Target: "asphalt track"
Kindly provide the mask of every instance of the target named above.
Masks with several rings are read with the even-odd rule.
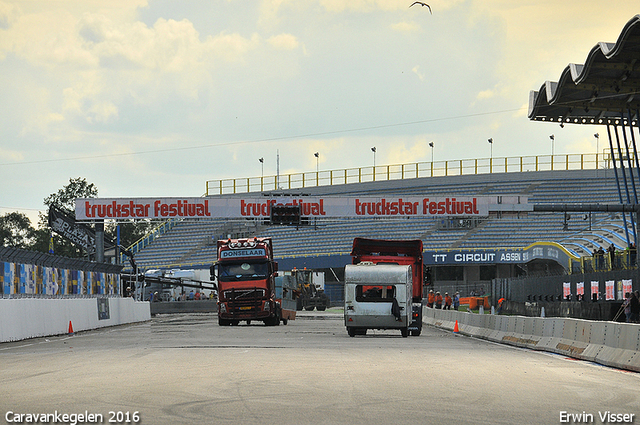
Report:
[[[399,331],[370,331],[367,336],[348,337],[340,313],[306,314],[286,326],[266,327],[261,324],[219,327],[215,315],[205,314],[156,316],[149,322],[63,336],[0,344],[0,423],[28,423],[26,414],[58,414],[51,423],[63,423],[61,414],[102,414],[102,421],[76,421],[82,423],[134,423],[134,418],[143,424],[430,424],[542,424],[579,423],[566,415],[581,414],[587,423],[601,424],[600,413],[633,414],[632,423],[640,423],[640,375],[558,356],[496,344],[427,327],[419,337],[402,338]]]

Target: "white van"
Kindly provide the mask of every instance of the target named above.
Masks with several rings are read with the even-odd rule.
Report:
[[[400,329],[403,338],[408,336],[408,327],[411,322],[412,304],[412,273],[410,265],[377,264],[363,262],[356,265],[345,265],[345,304],[344,311],[345,325],[350,337],[357,335],[365,335],[368,329]]]

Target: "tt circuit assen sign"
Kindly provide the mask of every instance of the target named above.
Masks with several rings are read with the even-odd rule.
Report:
[[[455,249],[439,251],[425,251],[423,254],[424,263],[428,265],[462,265],[477,264],[481,265],[498,264],[523,264],[536,259],[552,260],[562,265],[567,269],[571,258],[567,251],[557,244],[544,242],[537,242],[525,248],[502,249],[498,248],[494,249]]]
[[[272,205],[301,205],[301,216],[311,218],[352,217],[366,218],[371,217],[400,217],[423,216],[448,217],[479,217],[488,216],[490,203],[495,202],[495,197],[342,197],[335,196],[310,197],[299,197],[198,198],[95,198],[77,199],[75,206],[76,219],[85,221],[102,220],[189,218],[269,218]]]

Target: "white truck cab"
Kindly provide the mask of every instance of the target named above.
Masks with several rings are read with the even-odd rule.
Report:
[[[411,322],[412,306],[412,273],[410,265],[383,264],[375,264],[368,262],[363,262],[358,264],[345,266],[345,300],[344,315],[345,323],[349,336],[365,335],[368,329],[399,329],[403,337],[408,337],[408,327]]]

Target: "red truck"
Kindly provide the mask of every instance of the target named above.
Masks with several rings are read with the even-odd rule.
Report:
[[[253,321],[262,321],[268,326],[279,326],[281,319],[285,324],[288,317],[283,317],[283,311],[280,303],[275,294],[275,279],[278,270],[277,263],[273,259],[272,238],[247,238],[249,239],[217,240],[217,253],[218,261],[211,269],[218,282],[218,321],[220,326],[236,325],[241,321],[246,321],[248,325]]]
[[[422,329],[422,305],[424,278],[424,271],[422,254],[423,250],[423,245],[421,240],[383,240],[360,238],[354,238],[351,255],[353,264],[357,264],[363,262],[370,262],[376,264],[410,265],[412,272],[412,320],[409,326],[408,330],[412,336],[419,336]]]

